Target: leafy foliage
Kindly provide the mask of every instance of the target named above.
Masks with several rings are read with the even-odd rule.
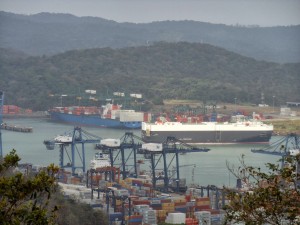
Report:
[[[247,166],[243,163],[239,168],[236,175],[238,177],[240,173],[245,175],[246,180],[252,184],[250,190],[242,191],[228,190],[229,192],[228,196],[229,204],[225,206],[227,223],[230,222],[242,222],[246,224],[281,224],[284,220],[286,224],[300,224],[300,175],[299,171],[300,153],[296,156],[290,156],[285,158],[286,167],[281,168],[274,164],[267,164],[269,171],[268,173],[262,172],[260,168],[255,168]]]
[[[50,203],[52,205],[57,205],[59,209],[57,213],[56,223],[60,225],[70,225],[68,224],[77,225],[97,225],[99,224],[104,225],[108,225],[108,219],[105,213],[99,210],[96,210],[87,204],[76,202],[74,200],[70,199],[65,199],[62,195],[62,194],[58,192],[53,195],[53,196]]]
[[[181,42],[176,44],[158,43],[148,47],[138,47],[119,49],[111,49],[107,48],[72,51],[49,57],[24,57],[0,48],[0,86],[5,93],[5,104],[14,104],[26,108],[31,108],[35,110],[46,110],[51,107],[60,105],[59,95],[65,94],[69,96],[63,99],[64,106],[77,105],[76,96],[81,96],[86,89],[97,90],[98,98],[103,100],[115,91],[124,91],[128,93],[141,93],[147,100],[168,99],[188,99],[200,101],[208,100],[233,103],[235,96],[241,102],[260,103],[262,91],[264,94],[266,103],[272,104],[272,96],[276,96],[276,105],[285,104],[286,101],[298,101],[300,86],[300,64],[280,64],[258,61],[229,52],[223,49],[204,44],[193,44]],[[49,94],[57,95],[49,98]],[[86,98],[86,104],[91,104]],[[97,104],[101,104],[101,100]]]
[[[49,200],[52,194],[55,190],[55,174],[58,172],[58,168],[53,165],[48,166],[47,171],[42,171],[34,177],[30,178],[25,176],[19,172],[16,173],[12,171],[17,165],[20,158],[16,155],[16,151],[14,150],[10,152],[10,154],[6,155],[1,163],[0,170],[0,210],[1,208],[0,219],[1,223],[5,225],[22,224],[38,224],[42,225],[49,224],[54,224],[56,208],[48,209]]]
[[[28,173],[25,175],[20,172],[16,172],[15,169],[17,166],[20,159],[16,153],[16,150],[12,150],[9,154],[4,157],[0,164],[0,220],[2,225],[17,225],[21,224],[44,225],[51,224],[70,225],[92,225],[97,224],[108,225],[108,220],[106,215],[101,211],[97,211],[87,204],[79,203],[71,199],[65,199],[56,184],[55,176],[59,169],[53,165],[48,166],[47,170],[43,170],[33,176],[32,174]]]

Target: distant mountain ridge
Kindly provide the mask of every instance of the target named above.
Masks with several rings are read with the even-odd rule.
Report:
[[[68,14],[63,14],[41,13],[33,15],[21,15],[4,12],[0,12],[0,48],[8,48],[23,52],[30,55],[52,55],[75,49],[109,48],[120,48],[152,45],[155,42],[163,41],[168,42],[178,42],[205,43],[227,49],[242,55],[260,60],[283,63],[287,63],[300,62],[300,25],[296,26],[278,27],[250,27],[230,26],[191,21],[168,21],[138,24],[132,23],[118,23],[113,21],[95,17],[78,17]]]

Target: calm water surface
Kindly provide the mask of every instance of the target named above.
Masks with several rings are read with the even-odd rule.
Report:
[[[266,147],[261,145],[208,145],[204,147],[212,149],[208,152],[204,153],[189,153],[184,155],[180,155],[179,164],[181,165],[180,170],[180,174],[181,178],[186,178],[188,183],[193,183],[202,185],[235,186],[236,182],[236,178],[229,172],[226,166],[226,161],[238,167],[241,154],[245,155],[246,164],[256,167],[265,168],[265,163],[278,163],[280,157],[271,155],[254,153],[250,152],[252,148]],[[74,126],[70,125],[50,122],[45,119],[35,118],[23,119],[4,119],[5,123],[23,126],[29,126],[33,127],[33,133],[22,133],[2,130],[3,154],[5,155],[13,149],[17,149],[17,154],[22,158],[21,163],[31,163],[37,165],[49,165],[50,163],[59,164],[59,152],[57,147],[52,151],[47,150],[42,141],[53,138],[57,135],[66,133],[73,130]],[[102,138],[121,138],[126,131],[106,128],[101,128],[81,127],[86,131]],[[92,159],[95,152],[94,148],[94,144],[85,144],[86,154],[86,164],[88,170],[89,161]],[[150,170],[150,163],[146,162],[141,169]],[[140,137],[140,130],[134,130],[133,133]],[[271,142],[274,141],[280,137],[272,137]]]

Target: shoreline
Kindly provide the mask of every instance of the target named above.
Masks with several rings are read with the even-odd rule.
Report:
[[[263,122],[267,124],[272,124],[274,127],[273,135],[276,136],[285,136],[294,133],[298,135],[300,135],[300,117],[277,117],[275,118],[262,120],[262,123]],[[36,113],[28,114],[5,114],[3,115],[3,119],[13,119],[32,118],[37,118],[50,119],[49,115],[45,112],[34,112]]]

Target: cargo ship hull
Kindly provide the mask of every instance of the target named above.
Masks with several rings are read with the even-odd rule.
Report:
[[[85,126],[104,127],[112,128],[125,129],[137,129],[141,128],[141,121],[131,121],[123,122],[119,120],[116,119],[102,118],[100,116],[92,115],[79,115],[62,113],[60,112],[50,111],[49,113],[52,121],[67,123],[77,125]]]
[[[204,144],[211,144],[226,143],[230,144],[237,143],[268,143],[272,135],[273,130],[273,126],[267,125],[261,123],[253,125],[239,124],[219,124],[215,123],[197,124],[192,124],[170,123],[161,125],[145,123],[142,123],[142,138],[144,142],[151,143],[161,143],[166,141],[167,137],[174,137],[179,140],[188,143],[195,144],[199,143]]]

